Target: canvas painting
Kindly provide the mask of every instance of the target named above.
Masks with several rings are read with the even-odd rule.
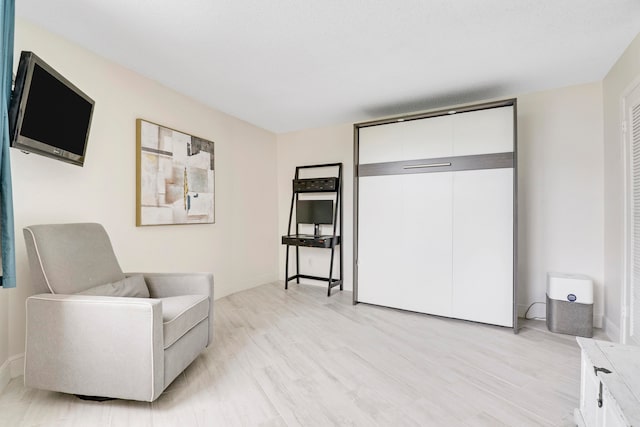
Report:
[[[203,139],[140,119],[137,119],[137,205],[136,226],[214,223],[215,198],[214,193],[214,142]]]

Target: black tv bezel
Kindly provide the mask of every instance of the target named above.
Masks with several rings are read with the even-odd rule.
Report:
[[[10,144],[13,148],[51,158],[83,167],[87,148],[95,102],[91,98],[34,53],[29,51],[22,51],[16,75],[14,88],[12,94],[9,112]],[[29,138],[20,133],[26,105],[30,92],[33,73],[36,64],[62,83],[69,89],[87,101],[92,106],[88,121],[86,135],[83,146],[83,154],[79,155],[41,141]]]

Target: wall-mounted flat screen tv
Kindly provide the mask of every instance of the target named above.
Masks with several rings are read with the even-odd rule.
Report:
[[[31,152],[81,166],[84,164],[86,150],[94,104],[92,99],[32,52],[22,51],[20,58],[10,105],[9,118],[11,146],[26,152]]]

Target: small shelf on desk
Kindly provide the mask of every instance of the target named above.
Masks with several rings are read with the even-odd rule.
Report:
[[[321,178],[293,179],[293,193],[323,193],[325,192],[334,193],[338,191],[339,181],[338,177],[325,177]]]

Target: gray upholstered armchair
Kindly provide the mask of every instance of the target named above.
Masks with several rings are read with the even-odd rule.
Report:
[[[211,274],[124,274],[119,265],[106,232],[100,224],[29,225],[24,231],[33,283],[40,293],[27,299],[27,316],[24,383],[30,387],[80,395],[148,401],[154,401],[178,375],[213,341],[213,278]]]

